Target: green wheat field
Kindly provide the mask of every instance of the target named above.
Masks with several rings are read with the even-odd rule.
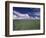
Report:
[[[40,20],[13,20],[13,30],[36,30],[40,29]]]

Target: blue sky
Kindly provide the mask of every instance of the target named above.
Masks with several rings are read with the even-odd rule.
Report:
[[[40,8],[32,8],[20,7],[13,7],[13,11],[16,11],[21,13],[22,14],[28,14],[30,16],[34,16],[32,17],[36,16],[40,17]],[[13,14],[15,15],[14,12]]]

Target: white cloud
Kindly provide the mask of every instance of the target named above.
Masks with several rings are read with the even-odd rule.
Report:
[[[23,16],[30,16],[27,14],[23,14],[19,13],[21,12],[13,11],[16,15],[20,17]]]
[[[16,11],[14,11],[15,15],[13,15],[13,19],[31,19],[35,20],[36,19],[40,19],[40,18],[36,16],[34,17],[31,16],[31,17],[27,14],[22,14]],[[35,13],[35,15],[40,15],[37,13]]]
[[[40,19],[40,18],[36,16],[35,19]]]
[[[17,15],[13,15],[13,19],[29,19],[31,17],[27,14],[22,14],[16,11],[13,12]]]

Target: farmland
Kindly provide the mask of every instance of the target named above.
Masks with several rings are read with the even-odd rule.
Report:
[[[40,20],[13,20],[13,30],[35,30],[40,29]]]

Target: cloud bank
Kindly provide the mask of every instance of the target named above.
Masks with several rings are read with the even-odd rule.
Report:
[[[34,13],[32,16],[30,13],[30,15],[26,13],[27,14],[23,14],[19,12],[15,11],[13,11],[13,19],[31,19],[35,20],[35,19],[39,20],[41,18],[39,16],[41,15],[38,13]],[[34,16],[34,17],[33,18],[33,16]]]

